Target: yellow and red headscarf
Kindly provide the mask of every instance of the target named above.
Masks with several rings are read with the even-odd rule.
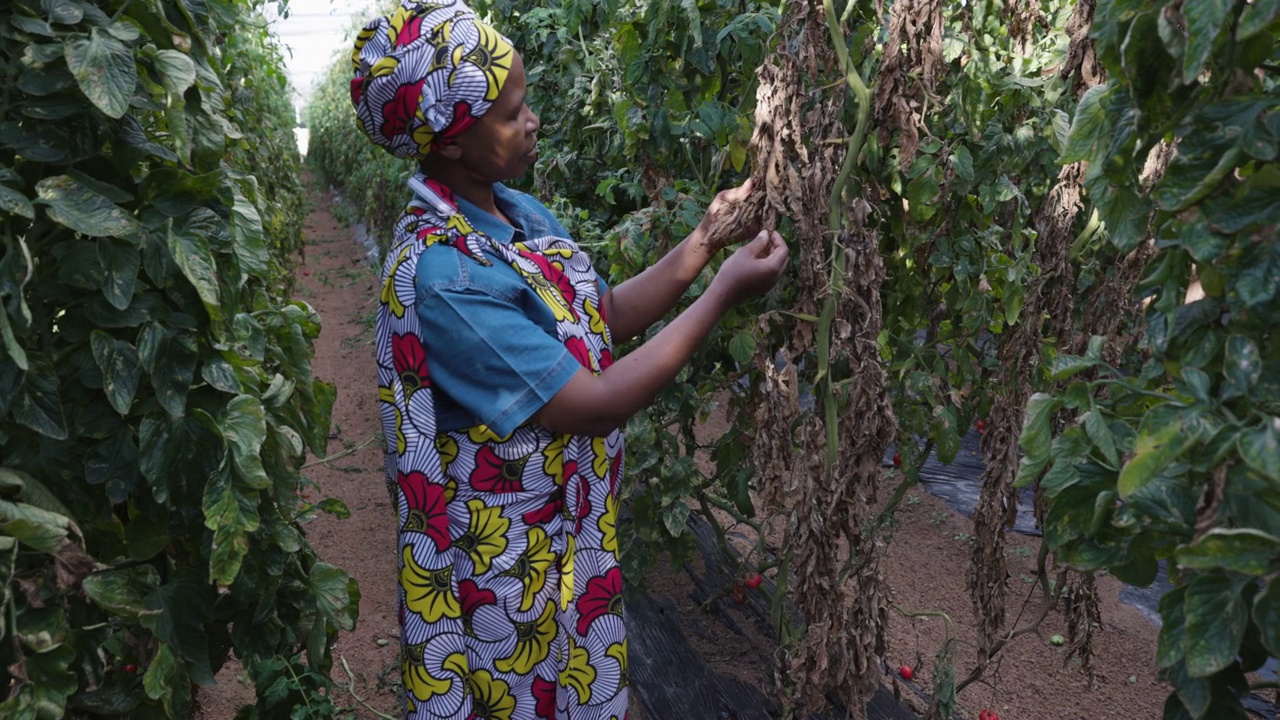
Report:
[[[393,14],[373,20],[358,34],[352,56],[355,77],[351,83],[352,101],[363,129],[372,141],[400,158],[421,158],[457,137],[487,112],[505,84],[515,52],[511,42],[484,22],[461,0],[422,1],[406,0]]]

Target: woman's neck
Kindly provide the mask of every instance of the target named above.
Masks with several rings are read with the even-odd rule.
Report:
[[[426,175],[442,183],[455,194],[506,223],[512,224],[497,206],[492,183],[476,176],[467,170],[462,164],[437,156],[429,156],[421,161],[420,168]]]

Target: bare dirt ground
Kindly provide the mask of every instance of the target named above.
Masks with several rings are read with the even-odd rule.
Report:
[[[342,521],[324,515],[306,529],[321,558],[354,574],[361,587],[360,620],[354,632],[341,634],[335,649],[333,678],[340,688],[334,700],[354,718],[394,717],[398,686],[394,522],[383,477],[371,339],[378,275],[349,230],[334,218],[330,193],[313,186],[305,260],[298,268],[298,296],[318,309],[325,323],[316,347],[314,374],[339,388],[328,461],[312,463],[304,472],[321,487],[312,497],[339,497],[352,509],[351,517]],[[959,697],[962,717],[974,719],[983,708],[995,710],[1003,720],[1152,720],[1159,718],[1167,688],[1156,680],[1154,662],[1156,628],[1138,611],[1118,602],[1119,582],[1100,577],[1103,625],[1097,647],[1097,676],[1092,688],[1076,662],[1063,663],[1064,650],[1049,643],[1049,636],[1066,631],[1060,615],[1052,615],[1039,634],[1023,635],[1005,650],[995,679],[972,686]],[[957,675],[966,675],[974,656],[973,618],[965,585],[971,522],[917,489],[902,505],[884,566],[895,606],[905,611],[940,611],[948,613],[961,646]],[[681,569],[663,565],[647,575],[650,592],[674,601],[686,634],[706,665],[765,689],[772,688],[772,671],[758,645],[770,642],[753,632],[738,636],[708,615],[691,596],[689,576]],[[890,617],[887,684],[896,684],[900,664],[915,665],[915,685],[928,689],[933,656],[946,634],[942,619],[911,620],[895,612]],[[201,719],[230,720],[241,703],[252,703],[254,693],[233,662],[219,676],[219,686],[200,692]],[[1009,547],[1013,613],[1031,588],[1038,539],[1014,535]],[[631,719],[642,720],[634,697]],[[904,702],[916,697],[910,689],[902,688]]]

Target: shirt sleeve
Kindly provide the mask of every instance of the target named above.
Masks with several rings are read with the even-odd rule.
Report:
[[[581,366],[566,347],[524,311],[518,298],[506,298],[472,287],[445,287],[418,287],[417,310],[434,385],[453,400],[500,436],[506,436],[527,421],[567,384]]]

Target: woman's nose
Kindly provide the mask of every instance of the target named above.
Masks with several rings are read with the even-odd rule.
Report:
[[[535,133],[540,129],[540,119],[537,114],[530,109],[529,111],[528,132]]]

